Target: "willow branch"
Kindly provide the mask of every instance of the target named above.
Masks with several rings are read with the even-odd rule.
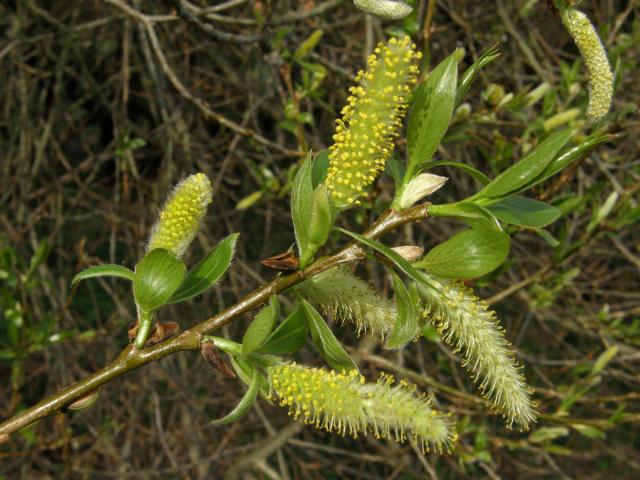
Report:
[[[7,440],[11,434],[41,419],[65,412],[70,405],[94,393],[98,388],[128,372],[172,354],[182,351],[200,349],[200,338],[205,334],[217,330],[239,316],[254,309],[267,302],[272,295],[281,293],[309,278],[338,265],[358,261],[364,259],[364,249],[358,244],[352,242],[334,254],[317,260],[304,270],[280,277],[250,293],[234,305],[205,320],[175,337],[164,341],[154,346],[140,350],[131,345],[125,348],[115,360],[96,372],[66,388],[44,399],[37,404],[0,424],[0,443]],[[375,239],[406,224],[423,220],[428,217],[428,204],[422,204],[400,212],[388,209],[379,218],[363,235],[370,239]]]

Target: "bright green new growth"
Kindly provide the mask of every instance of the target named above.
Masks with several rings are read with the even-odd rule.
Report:
[[[160,213],[159,217],[152,230],[147,248],[148,251],[159,248],[163,248],[174,253],[177,257],[181,257],[198,232],[200,223],[206,212],[207,206],[212,202],[212,186],[207,176],[201,172],[190,176],[181,181],[170,195]]]
[[[415,46],[407,36],[400,40],[393,38],[386,45],[380,44],[375,48],[375,53],[368,58],[368,70],[359,72],[355,79],[360,85],[349,88],[351,95],[347,100],[347,104],[341,111],[342,119],[336,120],[336,129],[333,137],[334,143],[329,150],[330,164],[325,182],[338,209],[345,209],[360,203],[359,197],[364,196],[366,188],[372,184],[384,167],[394,148],[393,139],[397,136],[407,109],[407,101],[418,72],[417,63],[421,55],[415,51]]]
[[[520,367],[515,360],[515,356],[493,311],[489,310],[487,304],[473,294],[474,293],[459,282],[442,281],[428,276],[430,287],[423,283],[417,286],[425,304],[424,315],[427,320],[434,324],[445,341],[454,347],[456,352],[463,350],[465,359],[463,365],[471,372],[482,393],[506,419],[510,429],[514,421],[524,429],[536,419],[536,414],[530,398],[530,392]]]
[[[423,395],[415,396],[416,387],[403,382],[393,386],[394,378],[385,374],[374,384],[365,382],[365,378],[355,370],[344,373],[290,364],[269,368],[269,381],[272,397],[279,400],[280,405],[289,408],[289,415],[315,427],[342,434],[349,434],[356,438],[359,433],[365,435],[371,431],[377,438],[389,438],[392,434],[397,442],[404,442],[408,435],[421,445],[424,451],[428,451],[432,448],[438,451],[448,447],[457,437],[450,430],[450,424],[445,415],[430,408],[430,400]]]
[[[368,332],[375,336],[382,338],[392,330],[397,315],[395,306],[388,300],[383,298],[369,285],[346,268],[338,266],[328,270],[311,278],[300,285],[298,289],[311,304],[320,309],[327,315],[343,323],[351,320],[356,326],[358,335]]]
[[[589,81],[590,87],[589,102],[586,115],[592,120],[598,120],[608,113],[611,106],[613,91],[613,76],[606,52],[599,36],[591,22],[585,14],[572,8],[568,8],[562,11],[562,19],[565,26],[573,38],[584,60],[589,73]]]

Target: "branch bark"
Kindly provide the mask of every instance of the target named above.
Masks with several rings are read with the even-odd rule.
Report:
[[[11,434],[41,419],[64,412],[73,403],[95,393],[98,388],[128,372],[172,354],[182,351],[199,349],[202,335],[217,330],[239,316],[254,309],[267,302],[271,295],[281,293],[309,278],[340,264],[355,262],[364,258],[364,249],[358,243],[352,242],[334,254],[317,260],[304,270],[280,277],[248,294],[236,304],[205,320],[174,338],[169,339],[151,347],[140,350],[131,345],[125,348],[115,360],[96,372],[66,388],[53,394],[26,410],[0,424],[0,443],[9,439]],[[421,204],[400,212],[388,209],[378,219],[363,235],[368,238],[375,239],[406,224],[427,219],[429,204]]]

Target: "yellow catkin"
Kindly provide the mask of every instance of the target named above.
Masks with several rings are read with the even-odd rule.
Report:
[[[341,110],[342,118],[336,121],[336,128],[333,137],[334,143],[329,150],[329,167],[326,182],[335,206],[341,210],[360,203],[359,198],[363,196],[367,187],[372,184],[384,167],[394,148],[394,138],[397,136],[407,109],[407,103],[411,88],[415,84],[418,71],[417,63],[421,55],[415,50],[415,46],[407,36],[401,39],[392,38],[387,44],[379,44],[367,61],[367,70],[358,72],[356,79],[357,85],[350,88],[350,95],[347,100],[347,105]]]
[[[455,439],[455,434],[451,433],[447,416],[430,408],[430,399],[422,395],[415,395],[416,387],[403,381],[395,385],[392,375],[384,375],[375,383],[366,383],[365,378],[355,370],[343,373],[291,364],[269,368],[269,381],[272,398],[288,409],[291,416],[317,428],[344,435],[349,434],[355,438],[360,434],[372,433],[378,438],[392,438],[399,442],[405,441],[408,436],[421,445],[424,450],[448,448]]]
[[[464,358],[464,365],[472,374],[482,393],[506,419],[508,428],[515,422],[523,429],[527,429],[530,423],[536,420],[537,415],[530,397],[530,390],[517,362],[512,348],[504,336],[504,332],[497,319],[486,303],[474,295],[472,291],[460,283],[438,279],[425,274],[426,282],[418,285],[418,290],[425,304],[424,317],[435,326],[445,342],[453,346],[456,352],[462,351]]]
[[[572,8],[568,8],[562,12],[562,19],[564,24],[574,40],[583,58],[589,73],[589,101],[586,115],[593,121],[599,120],[607,114],[611,106],[613,91],[613,76],[606,52],[599,36],[586,14]]]
[[[367,283],[345,267],[338,266],[314,276],[297,287],[306,300],[323,311],[323,313],[342,323],[353,322],[357,330],[357,334],[366,333],[382,338],[392,330],[397,317],[396,307],[392,302],[382,297]]]
[[[160,212],[159,217],[152,230],[147,248],[148,251],[159,248],[169,250],[179,257],[183,255],[187,248],[198,232],[200,223],[206,212],[207,206],[212,202],[212,189],[211,182],[205,174],[199,173],[190,176],[179,183],[171,194]]]

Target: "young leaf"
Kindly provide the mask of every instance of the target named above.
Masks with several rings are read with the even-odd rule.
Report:
[[[460,202],[449,204],[431,205],[429,208],[429,215],[433,217],[441,216],[457,218],[472,227],[483,227],[502,231],[500,224],[492,212],[486,208],[472,203]]]
[[[561,216],[562,212],[558,209],[542,202],[515,195],[506,198],[488,207],[487,207],[498,219],[511,224],[524,227],[535,228],[543,227],[555,221]]]
[[[255,401],[259,390],[259,375],[254,366],[251,366],[252,372],[248,390],[240,401],[232,411],[223,417],[219,419],[211,421],[210,425],[219,426],[228,424],[237,420],[245,415],[251,407]]]
[[[421,164],[430,160],[441,141],[449,125],[455,103],[457,89],[458,61],[458,53],[454,52],[436,67],[431,73],[426,81],[419,87],[409,116],[407,134],[407,145],[409,153],[409,161],[404,183],[408,182],[416,172]]]
[[[375,240],[369,239],[359,234],[338,227],[334,227],[334,229],[354,238],[359,242],[380,253],[390,260],[407,275],[415,281],[421,283],[428,283],[423,274],[414,268],[412,264],[411,264],[390,248]]]
[[[154,249],[145,255],[136,267],[133,289],[136,302],[140,309],[147,312],[152,312],[164,305],[179,287],[185,275],[185,264],[166,249]]]
[[[311,304],[302,299],[302,307],[305,314],[306,321],[314,342],[318,350],[327,363],[336,371],[350,371],[358,368],[353,361],[336,338],[333,333],[324,320]]]
[[[71,286],[75,286],[79,282],[85,279],[106,276],[112,276],[126,279],[132,281],[134,280],[135,275],[133,271],[123,266],[112,264],[103,264],[90,267],[76,274],[71,283]]]
[[[476,278],[492,271],[502,263],[508,254],[510,246],[510,237],[505,233],[486,228],[477,227],[464,230],[434,248],[421,260],[415,263],[414,266],[428,270],[431,274],[446,278],[465,279]]]
[[[484,185],[487,185],[491,180],[484,173],[472,166],[462,162],[453,161],[449,160],[439,160],[437,161],[433,161],[427,162],[424,166],[423,170],[428,170],[434,167],[441,166],[449,166],[460,169],[470,175]]]
[[[392,156],[387,162],[385,173],[393,178],[395,187],[398,190],[402,184],[402,180],[405,174],[406,169],[403,163],[396,156]]]
[[[419,316],[414,303],[406,287],[401,279],[395,272],[390,271],[393,279],[395,296],[397,308],[397,319],[393,329],[388,338],[386,344],[386,348],[399,348],[403,346],[414,338],[418,330],[418,324]]]
[[[554,159],[562,147],[566,144],[574,131],[570,129],[566,129],[552,135],[539,144],[536,148],[521,160],[503,172],[481,190],[467,200],[482,205],[488,205],[508,196],[526,189]]]
[[[232,260],[235,250],[235,245],[239,234],[236,233],[228,236],[224,239],[203,259],[193,268],[189,271],[180,286],[170,298],[168,303],[176,303],[184,301],[194,297],[202,293],[208,289],[224,275]]]
[[[308,243],[308,238],[309,222],[311,211],[313,193],[312,178],[312,168],[311,153],[309,153],[302,163],[293,181],[291,193],[291,210],[295,236],[300,256],[304,254],[303,250]]]
[[[564,169],[583,154],[593,148],[597,145],[611,139],[609,135],[602,135],[597,133],[580,144],[572,148],[568,149],[558,156],[550,163],[544,169],[528,187],[529,188],[547,179]]]
[[[463,74],[460,80],[456,96],[456,105],[460,103],[462,99],[475,79],[478,73],[482,68],[490,63],[500,56],[500,53],[494,45],[484,52],[481,55]]]
[[[326,149],[317,153],[313,162],[312,171],[312,188],[315,189],[325,180],[329,166],[329,153]]]
[[[328,188],[323,184],[317,187],[313,193],[311,213],[309,221],[308,240],[308,250],[314,252],[327,241],[328,236],[331,226],[331,214]]]
[[[273,329],[280,311],[280,305],[275,295],[271,297],[270,303],[261,310],[255,317],[245,332],[242,343],[242,351],[245,356],[256,350],[262,345],[269,336]]]
[[[240,355],[231,355],[230,358],[232,367],[242,382],[249,386],[250,386],[254,378],[258,377],[258,386],[259,394],[264,398],[268,400],[269,386],[266,378],[257,367],[259,357],[247,359]]]
[[[260,353],[281,354],[293,353],[299,350],[306,342],[308,329],[305,320],[305,313],[302,306],[298,306],[267,339],[264,343],[258,350]]]

